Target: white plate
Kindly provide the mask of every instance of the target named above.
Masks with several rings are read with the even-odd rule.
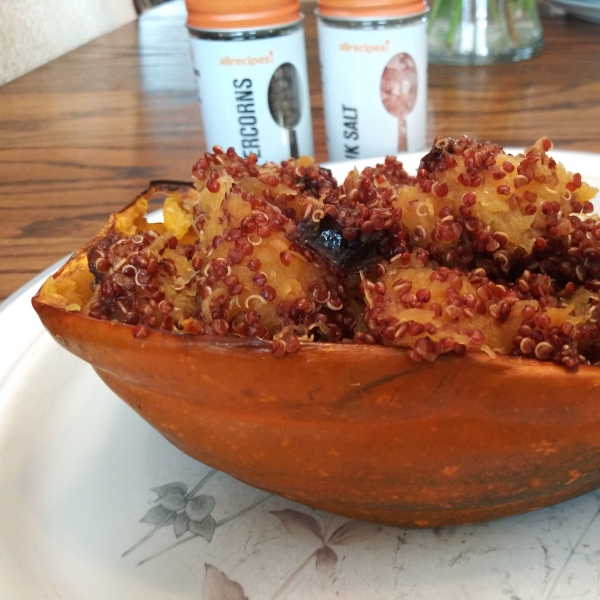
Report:
[[[552,3],[560,7],[573,16],[586,21],[600,24],[600,0],[552,0]]]
[[[590,599],[600,597],[600,492],[530,514],[477,525],[438,530],[407,530],[352,522],[252,489],[181,454],[107,389],[90,367],[60,348],[43,329],[30,304],[30,298],[54,266],[1,305],[0,316],[0,598],[8,600],[182,599],[207,600],[333,599],[512,600]],[[556,158],[581,173],[585,180],[600,187],[600,155],[554,152]],[[196,532],[176,537],[175,526],[185,528],[185,503]],[[404,157],[409,169],[417,166],[418,154]],[[212,524],[217,524],[210,542],[202,536]],[[353,165],[335,165],[338,176]],[[164,522],[161,527],[139,521],[145,514],[152,523]],[[211,518],[198,523],[210,510]],[[168,519],[177,513],[175,525]]]

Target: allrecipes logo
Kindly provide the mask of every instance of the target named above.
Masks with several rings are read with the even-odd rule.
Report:
[[[267,56],[255,57],[248,56],[244,58],[232,58],[228,56],[220,58],[220,65],[225,66],[253,66],[257,65],[273,63],[274,62],[273,55],[273,51],[269,51],[269,53]]]
[[[360,45],[350,44],[347,42],[340,44],[339,49],[340,51],[345,52],[374,53],[372,52],[389,52],[389,40],[386,40],[384,44],[378,45],[373,45],[365,43]]]

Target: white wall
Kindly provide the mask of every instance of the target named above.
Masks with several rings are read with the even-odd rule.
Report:
[[[132,0],[0,0],[0,85],[28,72],[45,63],[99,36],[135,19],[136,15]]]

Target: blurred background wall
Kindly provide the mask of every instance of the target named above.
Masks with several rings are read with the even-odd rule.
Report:
[[[0,0],[0,85],[28,72],[41,65],[99,36],[135,19],[136,13],[133,0]]]

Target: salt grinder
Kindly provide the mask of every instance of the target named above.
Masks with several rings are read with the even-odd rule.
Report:
[[[329,159],[335,161],[357,159],[396,154],[405,151],[421,151],[425,145],[427,102],[427,8],[423,0],[377,1],[359,0],[319,0],[317,15],[326,130]]]

